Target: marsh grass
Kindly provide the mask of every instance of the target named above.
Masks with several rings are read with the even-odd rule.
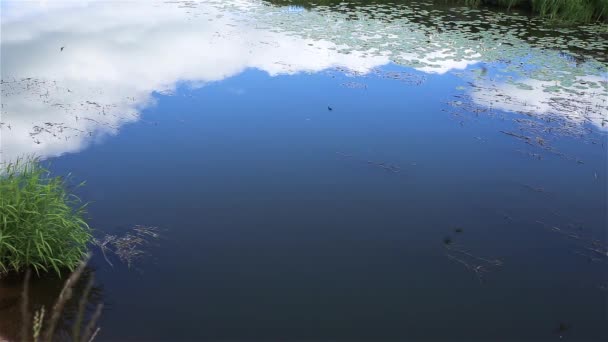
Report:
[[[591,23],[605,21],[608,19],[608,0],[433,0],[437,3],[447,5],[464,5],[473,7],[483,5],[491,6],[509,10],[517,8],[529,10],[536,15],[547,19],[557,24]],[[290,5],[300,6],[304,8],[308,8],[315,7],[311,4],[327,6],[336,6],[345,2],[341,0],[318,0],[313,2],[305,0],[266,0],[274,4],[285,6]],[[353,4],[364,4],[401,3],[399,1],[373,0],[353,0]]]
[[[74,271],[87,252],[87,245],[92,238],[91,230],[83,218],[85,207],[75,195],[68,193],[66,180],[60,177],[52,177],[46,169],[35,159],[23,159],[5,166],[0,172],[0,274],[14,271],[18,272],[31,268],[37,273],[53,271],[60,275],[63,269]]]
[[[461,0],[465,5],[472,6],[476,6],[484,4],[496,6],[509,9],[514,8],[529,8],[536,14],[557,23],[587,23],[605,21],[608,16],[608,0]]]
[[[543,17],[553,20],[565,22],[589,22],[600,21],[607,18],[608,14],[608,0],[530,0],[533,11],[537,12]]]

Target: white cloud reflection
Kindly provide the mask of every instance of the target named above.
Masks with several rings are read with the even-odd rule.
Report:
[[[1,147],[4,161],[11,160],[23,154],[34,154],[47,157],[80,150],[93,137],[117,131],[124,124],[138,119],[138,110],[149,105],[152,92],[171,92],[179,81],[190,81],[199,84],[222,80],[250,68],[257,68],[271,75],[317,72],[335,66],[343,67],[362,73],[389,62],[387,57],[365,57],[358,53],[343,54],[335,51],[336,45],[327,41],[316,41],[299,38],[265,28],[257,28],[243,16],[221,9],[222,2],[199,4],[196,11],[173,4],[145,4],[134,2],[105,2],[75,3],[46,6],[37,3],[23,2],[3,5],[2,24],[2,121]]]
[[[479,105],[508,112],[524,113],[539,117],[559,117],[577,125],[590,124],[602,130],[608,130],[608,93],[606,89],[607,78],[599,76],[585,76],[576,78],[575,84],[583,85],[594,84],[597,88],[589,88],[579,89],[572,87],[564,88],[556,87],[556,81],[544,81],[532,79],[523,79],[508,82],[504,81],[500,82],[488,80],[477,81],[470,92],[472,101]]]
[[[304,16],[319,16],[299,10],[285,10],[279,20],[257,20],[248,13],[265,16],[261,2],[240,0],[208,0],[190,7],[187,2],[166,3],[143,1],[28,1],[2,2],[1,47],[2,105],[0,121],[0,161],[9,161],[27,153],[48,157],[79,151],[97,137],[115,133],[126,123],[138,120],[140,110],[152,104],[154,92],[171,93],[179,82],[186,82],[195,87],[236,75],[248,68],[256,68],[272,75],[316,72],[333,67],[340,67],[364,74],[376,67],[387,64],[392,59],[426,73],[442,75],[452,70],[465,69],[487,58],[488,50],[498,57],[499,44],[489,47],[474,41],[466,44],[455,37],[453,32],[435,33],[430,37],[422,26],[418,29],[410,23],[404,38],[416,41],[411,50],[387,51],[385,42],[372,43],[365,51],[347,47],[340,39],[328,37],[312,39],[303,38],[309,33],[283,31],[276,22],[287,20],[299,21]],[[555,93],[545,91],[553,82],[525,79],[518,85],[481,79],[470,92],[472,100],[479,105],[514,112],[522,111],[542,115],[555,112]],[[570,120],[581,123],[587,120],[598,126],[604,125],[606,115],[576,114],[585,106],[606,108],[606,82],[597,75],[586,79],[602,86],[598,91],[562,92],[560,96],[571,103],[585,98],[584,106],[562,114]],[[369,20],[370,27],[387,25]],[[415,47],[419,40],[434,44]],[[242,89],[230,89],[237,95]],[[501,101],[497,101],[497,93],[502,95]],[[338,31],[337,36],[350,34]],[[375,54],[367,50],[384,51]]]

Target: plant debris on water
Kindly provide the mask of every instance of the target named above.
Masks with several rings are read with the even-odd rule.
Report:
[[[107,254],[108,251],[115,255],[130,268],[149,252],[145,249],[150,246],[153,241],[159,239],[160,235],[160,230],[156,227],[137,225],[122,235],[117,235],[109,234],[105,235],[101,238],[95,238],[93,241],[95,245],[99,247],[106,261],[113,266]]]
[[[492,259],[478,256],[468,250],[462,245],[454,242],[451,237],[447,237],[443,240],[446,251],[446,256],[450,259],[464,266],[465,268],[474,273],[480,283],[484,283],[484,275],[495,268],[503,265],[502,261],[498,259]]]

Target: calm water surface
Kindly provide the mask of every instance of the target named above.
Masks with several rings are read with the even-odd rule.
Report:
[[[91,2],[2,2],[2,113],[0,128],[3,164],[25,155],[38,155],[49,162],[52,172],[88,182],[78,193],[89,205],[89,219],[98,236],[121,233],[137,225],[160,227],[162,238],[149,248],[149,255],[131,269],[114,259],[112,268],[96,250],[89,272],[97,277],[91,304],[105,302],[99,341],[207,340],[444,341],[608,341],[607,166],[608,86],[606,25],[555,28],[524,15],[417,2],[324,3],[328,6],[283,1]],[[0,337],[13,338],[18,330],[18,278],[0,281]],[[33,305],[50,305],[61,281],[48,277],[33,282]]]

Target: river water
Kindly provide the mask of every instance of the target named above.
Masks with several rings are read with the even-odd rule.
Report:
[[[157,227],[161,236],[146,248],[146,256],[130,267],[110,254],[111,267],[97,248],[85,277],[96,275],[91,304],[105,303],[98,341],[209,340],[356,341],[608,341],[607,167],[608,77],[606,25],[553,26],[523,13],[445,5],[445,1],[302,2],[229,0],[225,1],[111,2],[2,2],[1,69],[2,82],[1,157],[4,164],[29,155],[41,157],[53,173],[88,183],[75,191],[89,206],[88,219],[97,237],[123,233],[136,226]],[[0,338],[14,339],[19,325],[19,276],[0,281]],[[32,307],[49,306],[61,287],[61,280],[47,276],[32,283]]]

